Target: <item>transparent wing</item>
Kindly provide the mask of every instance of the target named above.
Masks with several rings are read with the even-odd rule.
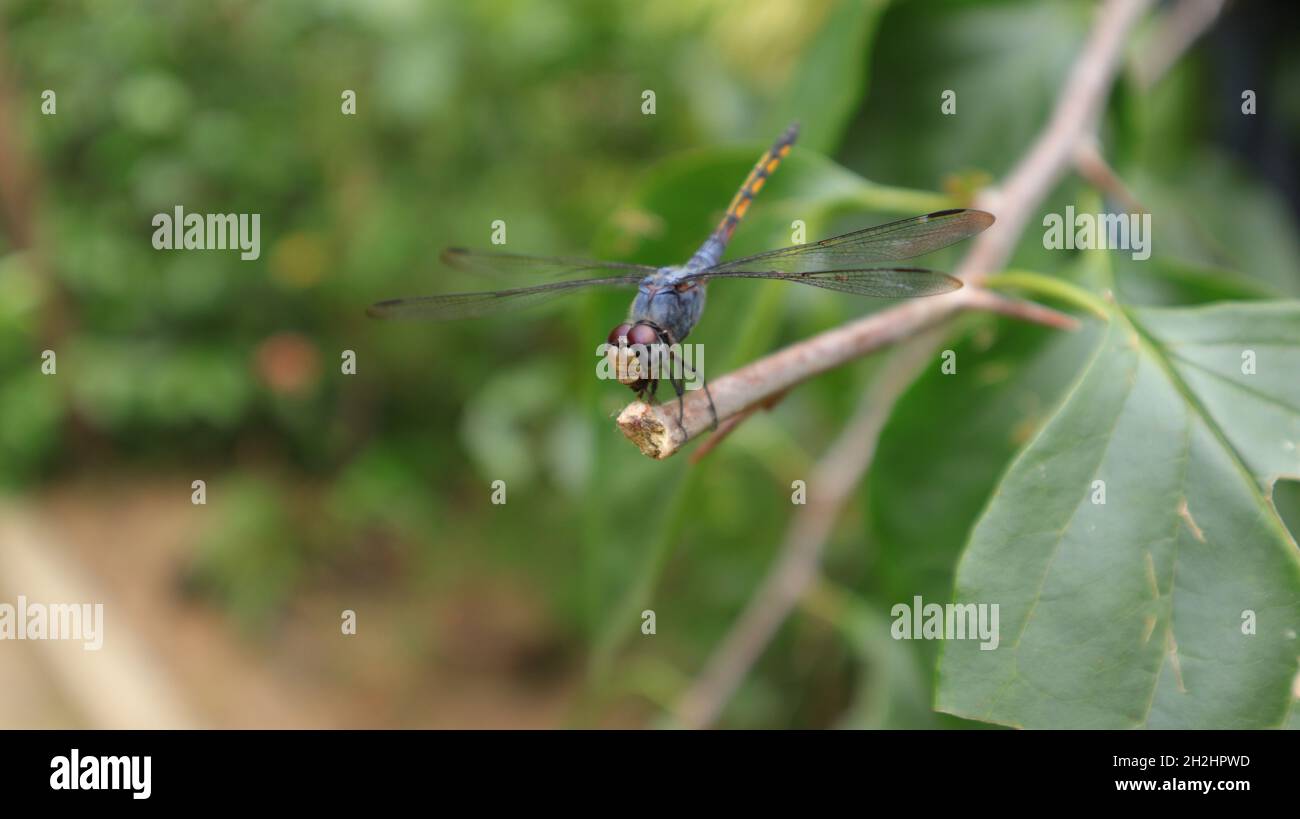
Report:
[[[636,273],[643,277],[656,269],[651,266],[618,262],[562,257],[543,257],[471,250],[463,248],[448,248],[441,253],[441,260],[450,267],[468,272],[493,274],[507,276],[528,276],[536,278],[546,278],[580,274],[587,276],[624,275]]]
[[[794,274],[772,271],[711,270],[685,277],[687,280],[738,279],[769,279],[806,284],[831,290],[878,298],[907,298],[936,295],[953,291],[961,287],[962,283],[959,279],[940,272],[921,268],[871,268],[865,269],[827,270]]]
[[[995,221],[993,215],[979,210],[957,209],[937,212],[868,228],[817,242],[770,251],[722,263],[703,272],[707,277],[715,277],[720,272],[741,271],[796,274],[820,272],[850,272],[871,264],[908,259],[934,251],[975,235],[987,228]]]
[[[507,310],[529,307],[578,290],[603,286],[629,286],[638,284],[644,276],[638,272],[617,274],[603,278],[571,280],[529,287],[479,292],[458,293],[386,300],[377,303],[366,309],[369,316],[382,319],[419,319],[444,320],[476,317]]]

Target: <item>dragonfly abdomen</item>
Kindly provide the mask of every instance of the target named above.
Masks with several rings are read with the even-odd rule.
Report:
[[[795,122],[779,137],[769,150],[762,155],[733,198],[718,226],[687,265],[693,269],[703,269],[718,264],[725,248],[740,221],[746,213],[753,199],[763,187],[767,179],[789,153],[798,136],[799,126]]]

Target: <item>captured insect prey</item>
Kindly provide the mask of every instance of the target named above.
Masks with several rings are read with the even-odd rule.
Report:
[[[637,287],[628,315],[608,336],[610,345],[676,345],[685,340],[702,316],[707,283],[732,279],[781,280],[874,298],[909,298],[942,294],[961,288],[961,281],[940,271],[886,264],[927,254],[978,234],[995,222],[992,213],[969,209],[945,210],[870,227],[816,242],[772,250],[729,261],[721,260],[728,242],[757,194],[791,149],[798,135],[798,124],[791,125],[759,159],[731,201],[720,223],[686,264],[665,267],[559,257],[542,257],[451,248],[441,255],[446,265],[472,272],[520,273],[537,277],[574,276],[536,286],[385,300],[372,305],[367,312],[374,318],[446,320],[477,317],[494,312],[537,304],[560,296],[597,287]],[[643,398],[654,395],[660,379],[655,373],[622,380]],[[684,377],[679,369],[669,379],[678,398],[680,423]]]

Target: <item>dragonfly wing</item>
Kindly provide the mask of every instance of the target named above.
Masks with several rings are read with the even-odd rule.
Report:
[[[480,292],[458,293],[386,300],[376,303],[367,309],[367,315],[381,319],[419,319],[442,320],[472,318],[503,311],[529,307],[578,290],[603,286],[628,286],[638,284],[644,276],[639,273],[625,273],[601,278],[564,281],[530,287]]]
[[[961,280],[944,273],[921,268],[905,268],[897,267],[814,271],[793,275],[774,271],[712,270],[686,277],[702,281],[733,278],[748,279],[768,279],[800,283],[837,291],[878,298],[909,298],[943,294],[961,288]]]
[[[995,218],[990,214],[979,210],[957,209],[927,214],[872,227],[813,243],[774,250],[719,264],[705,272],[711,273],[743,270],[793,274],[828,271],[851,271],[867,265],[913,258],[942,248],[977,234],[991,225]]]
[[[635,273],[643,277],[654,271],[653,267],[645,265],[565,257],[544,257],[471,250],[463,248],[446,248],[441,255],[441,260],[450,267],[468,272],[494,274],[508,276],[524,276],[548,278],[579,274],[586,276],[617,276]]]

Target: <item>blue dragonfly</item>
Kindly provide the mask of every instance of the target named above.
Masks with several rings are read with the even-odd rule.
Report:
[[[538,276],[578,276],[527,287],[393,299],[377,302],[366,311],[374,318],[446,320],[477,317],[507,309],[528,306],[571,293],[602,287],[637,287],[627,318],[610,331],[609,344],[674,346],[684,341],[702,317],[707,283],[735,279],[786,281],[875,298],[909,298],[944,294],[962,286],[960,279],[922,267],[873,266],[917,257],[974,236],[995,222],[992,214],[974,209],[950,209],[887,223],[811,243],[772,250],[725,262],[721,259],[730,238],[764,184],[792,148],[798,134],[798,124],[790,126],[760,158],[732,200],[717,228],[685,264],[660,267],[628,263],[559,257],[543,257],[451,248],[442,253],[443,262],[465,271]],[[645,377],[624,381],[643,399],[656,392],[660,378]],[[679,422],[681,417],[682,378],[669,378],[679,400]]]

